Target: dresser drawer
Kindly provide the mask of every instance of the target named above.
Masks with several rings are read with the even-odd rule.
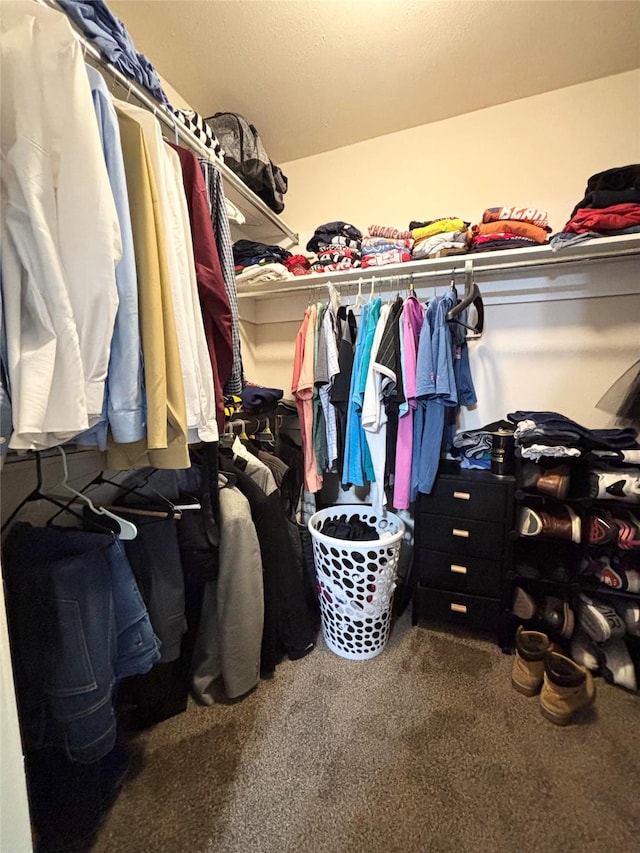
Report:
[[[503,484],[477,481],[460,477],[445,476],[437,477],[432,493],[428,495],[420,495],[419,512],[483,520],[503,520],[505,513],[509,491]]]
[[[474,556],[454,559],[450,554],[420,548],[418,571],[419,583],[424,586],[432,586],[440,589],[485,596],[500,596],[502,566],[500,561],[485,560]]]
[[[419,518],[419,547],[448,553],[455,557],[475,556],[484,559],[501,561],[503,554],[504,524],[456,517],[433,515],[424,515]]]
[[[470,628],[480,630],[493,631],[497,629],[501,607],[500,600],[486,597],[474,596],[420,587],[416,590],[419,617],[428,620],[458,624]]]

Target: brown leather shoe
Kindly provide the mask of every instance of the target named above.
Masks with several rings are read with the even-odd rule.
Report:
[[[536,489],[540,492],[562,500],[566,498],[568,494],[570,479],[568,466],[560,466],[560,467],[548,470],[543,473],[537,481],[536,485]]]
[[[526,488],[534,489],[541,493],[563,500],[567,498],[570,482],[570,468],[566,465],[561,465],[551,469],[545,469],[533,462],[528,462],[523,467],[522,485]]]
[[[541,536],[546,538],[565,539],[579,544],[581,540],[581,523],[580,518],[569,505],[563,504],[558,514],[554,514],[544,511],[538,511],[526,506],[522,506],[518,527],[520,534],[524,536]]]

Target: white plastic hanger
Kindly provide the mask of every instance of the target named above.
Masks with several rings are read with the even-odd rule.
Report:
[[[358,278],[358,290],[356,298],[354,302],[354,308],[360,308],[363,306],[364,302],[362,295],[362,278]]]
[[[80,501],[84,503],[97,515],[102,515],[110,518],[118,524],[120,529],[118,535],[120,539],[127,540],[135,539],[137,535],[137,529],[135,525],[129,521],[124,519],[112,512],[101,507],[96,507],[88,496],[68,485],[68,471],[66,454],[62,447],[58,446],[57,448],[61,455],[62,459],[64,478],[58,485],[77,497]]]

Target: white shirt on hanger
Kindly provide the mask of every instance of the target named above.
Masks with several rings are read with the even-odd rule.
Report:
[[[0,96],[2,217],[2,282],[9,372],[13,411],[13,432],[9,446],[15,449],[42,449],[70,439],[100,420],[115,317],[118,301],[114,269],[121,256],[120,232],[81,49],[64,15],[25,0],[4,4],[0,19],[2,76]]]

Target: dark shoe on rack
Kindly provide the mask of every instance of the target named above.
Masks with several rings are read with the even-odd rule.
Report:
[[[568,639],[572,636],[575,625],[575,618],[574,613],[566,600],[553,596],[545,596],[540,605],[536,613],[536,617],[539,621],[542,627],[551,634],[564,639]]]
[[[625,641],[619,638],[610,640],[601,645],[601,668],[603,676],[608,682],[622,687],[632,692],[636,692],[637,685],[634,666]]]
[[[569,658],[555,651],[551,651],[546,654],[544,665],[545,669],[540,701],[541,712],[545,718],[556,725],[564,726],[570,724],[578,712],[590,706],[595,701],[595,688],[591,673]]]
[[[516,633],[515,644],[515,655],[513,660],[511,681],[514,689],[526,696],[532,696],[539,692],[543,682],[545,654],[553,647],[546,634],[538,631],[524,630],[521,625]]]
[[[557,515],[544,511],[538,511],[526,506],[521,507],[518,529],[521,535],[530,537],[539,536],[547,538],[564,539],[579,544],[581,540],[581,519],[567,504],[562,504]]]
[[[610,513],[603,512],[596,515],[591,515],[588,520],[588,543],[596,545],[615,544],[618,542],[619,528]]]

